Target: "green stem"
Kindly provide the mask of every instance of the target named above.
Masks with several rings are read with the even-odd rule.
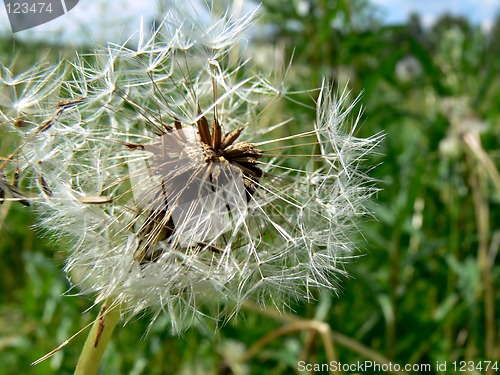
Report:
[[[108,298],[104,303],[94,323],[85,343],[75,370],[74,375],[96,375],[105,349],[110,340],[113,331],[120,318],[120,306],[113,303],[112,299]]]

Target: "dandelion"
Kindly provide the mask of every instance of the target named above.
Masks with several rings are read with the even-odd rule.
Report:
[[[215,319],[232,316],[247,299],[284,308],[293,300],[310,300],[318,287],[337,291],[339,277],[346,275],[343,263],[352,255],[355,218],[365,213],[364,203],[374,191],[373,184],[360,168],[365,155],[373,150],[380,138],[360,139],[354,136],[359,118],[348,117],[357,101],[349,102],[346,91],[337,96],[325,80],[316,102],[315,124],[293,124],[297,120],[271,113],[278,103],[291,97],[284,87],[273,85],[265,74],[252,72],[250,59],[234,61],[228,54],[239,47],[247,30],[254,22],[256,10],[236,20],[228,14],[209,21],[194,20],[178,9],[171,11],[151,35],[141,32],[136,45],[110,45],[104,50],[76,58],[67,74],[61,69],[56,91],[53,78],[34,74],[32,85],[40,93],[30,107],[22,117],[29,126],[16,129],[25,140],[16,162],[24,174],[29,174],[37,195],[29,198],[41,216],[40,225],[71,245],[65,269],[72,283],[82,292],[97,295],[96,303],[111,299],[128,317],[149,309],[154,318],[163,312],[169,317],[173,331],[183,330],[195,316],[207,315]]]

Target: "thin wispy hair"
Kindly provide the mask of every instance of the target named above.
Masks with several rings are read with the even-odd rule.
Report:
[[[40,226],[70,246],[64,271],[80,293],[96,295],[96,304],[112,296],[131,316],[150,309],[154,316],[166,311],[174,330],[181,330],[192,317],[205,314],[207,306],[213,319],[234,314],[247,299],[285,309],[292,300],[311,300],[319,287],[337,291],[340,278],[348,275],[343,265],[353,254],[357,218],[366,214],[365,203],[375,191],[373,181],[364,174],[363,161],[379,142],[381,136],[365,139],[354,136],[361,117],[351,115],[357,100],[349,101],[347,91],[337,93],[325,79],[316,100],[316,121],[297,126],[292,115],[272,113],[277,104],[291,96],[283,87],[272,84],[268,74],[254,71],[250,59],[228,57],[254,23],[256,10],[236,20],[229,12],[214,20],[200,20],[175,8],[150,32],[141,31],[136,46],[115,45],[75,58],[70,67],[39,67],[18,78],[27,88],[17,100],[19,112],[1,114],[11,122],[21,115],[28,126],[15,128],[23,142],[15,159],[11,160],[30,180],[36,194],[27,194],[40,216]]]

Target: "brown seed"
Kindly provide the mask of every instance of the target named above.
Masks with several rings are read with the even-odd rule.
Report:
[[[57,107],[58,107],[64,110],[65,109],[70,108],[84,101],[84,97],[80,97],[80,98],[69,99],[67,100],[62,100],[57,103]]]
[[[13,124],[15,127],[22,128],[30,125],[29,124],[29,123],[25,121],[22,117],[20,117],[16,119]]]
[[[55,120],[55,118],[53,117],[43,122],[40,126],[37,131],[37,133],[40,133],[45,131],[49,129],[53,124]]]
[[[89,204],[100,204],[111,203],[113,200],[114,199],[110,196],[96,196],[94,197],[82,197],[78,198],[78,201],[82,203]]]
[[[40,174],[39,179],[39,181],[42,187],[43,192],[48,196],[50,197],[53,196],[53,192],[52,191],[48,185],[45,179]]]
[[[213,148],[218,149],[221,147],[221,141],[222,143],[221,137],[222,137],[220,124],[219,124],[217,119],[215,117],[212,122],[212,141],[211,143]]]
[[[236,139],[238,138],[242,131],[243,131],[244,127],[240,127],[228,133],[223,137],[220,148],[224,149],[229,146],[233,144]]]

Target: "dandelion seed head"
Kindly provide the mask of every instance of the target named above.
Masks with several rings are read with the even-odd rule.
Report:
[[[111,297],[124,305],[132,316],[147,309],[168,315],[174,330],[182,329],[187,318],[203,314],[203,306],[211,306],[213,319],[234,312],[248,299],[285,308],[291,300],[312,299],[316,288],[337,290],[339,278],[346,275],[343,265],[352,254],[356,217],[365,214],[364,203],[375,190],[361,168],[363,159],[376,145],[380,138],[360,139],[353,135],[359,118],[348,117],[356,102],[348,102],[346,91],[336,95],[325,81],[318,96],[316,124],[303,125],[299,133],[292,132],[293,117],[274,124],[273,105],[287,98],[287,93],[273,85],[263,73],[253,72],[250,61],[227,58],[254,22],[256,10],[238,19],[229,12],[215,19],[211,16],[200,20],[198,13],[187,14],[174,7],[152,33],[141,32],[136,48],[125,45],[111,45],[90,55],[77,57],[66,74],[57,76],[57,84],[35,72],[19,102],[29,103],[34,94],[39,102],[49,102],[30,117],[32,126],[18,130],[28,142],[22,147],[23,169],[31,173],[41,225],[71,246],[65,268],[71,281],[83,292],[98,295],[98,301]]]

